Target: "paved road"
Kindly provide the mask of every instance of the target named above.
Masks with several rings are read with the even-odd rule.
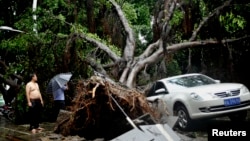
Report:
[[[208,120],[204,120],[198,121],[194,124],[194,129],[187,132],[176,131],[182,135],[185,135],[194,139],[191,141],[204,141],[208,140],[208,133],[211,133],[212,131],[212,129],[220,128],[221,129],[228,129],[230,128],[244,131],[250,132],[250,111],[249,109],[248,114],[246,121],[242,123],[243,122],[239,122],[235,121],[233,122],[227,117],[222,117]],[[221,139],[223,140],[223,136]],[[230,127],[229,128],[225,128],[228,127]],[[245,126],[242,126],[243,125]]]

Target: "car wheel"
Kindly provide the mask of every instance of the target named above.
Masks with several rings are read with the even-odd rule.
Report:
[[[175,111],[175,115],[178,116],[177,125],[181,130],[187,130],[189,127],[191,123],[191,120],[188,113],[186,108],[183,106],[181,105],[177,107]]]
[[[231,121],[245,121],[247,116],[247,111],[245,110],[243,111],[241,111],[233,113],[228,116]]]
[[[9,120],[12,121],[14,121],[15,115],[14,111],[10,111],[7,115]]]

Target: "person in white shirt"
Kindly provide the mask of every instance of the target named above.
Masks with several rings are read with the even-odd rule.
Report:
[[[68,90],[68,86],[67,84],[62,87],[53,92],[54,106],[54,113],[53,120],[56,121],[57,119],[57,117],[61,109],[64,110],[65,108],[65,96],[64,91],[67,90]]]

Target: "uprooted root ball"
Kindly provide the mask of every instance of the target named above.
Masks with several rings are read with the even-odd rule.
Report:
[[[79,80],[76,86],[76,95],[72,102],[73,104],[71,107],[71,114],[57,125],[55,131],[67,136],[68,135],[77,135],[82,136],[86,138],[98,138],[96,137],[112,138],[132,128],[132,126],[127,122],[126,117],[128,117],[131,119],[135,119],[147,113],[154,117],[158,116],[151,108],[147,102],[145,96],[141,93],[135,90],[129,89],[116,83],[112,83],[100,77],[96,76],[92,76],[89,80]],[[115,103],[117,101],[118,105]]]

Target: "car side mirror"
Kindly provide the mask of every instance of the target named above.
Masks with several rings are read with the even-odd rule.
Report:
[[[221,83],[221,81],[219,80],[215,80],[216,83]]]
[[[166,94],[167,93],[165,89],[163,88],[161,88],[157,90],[154,92],[157,94]]]

